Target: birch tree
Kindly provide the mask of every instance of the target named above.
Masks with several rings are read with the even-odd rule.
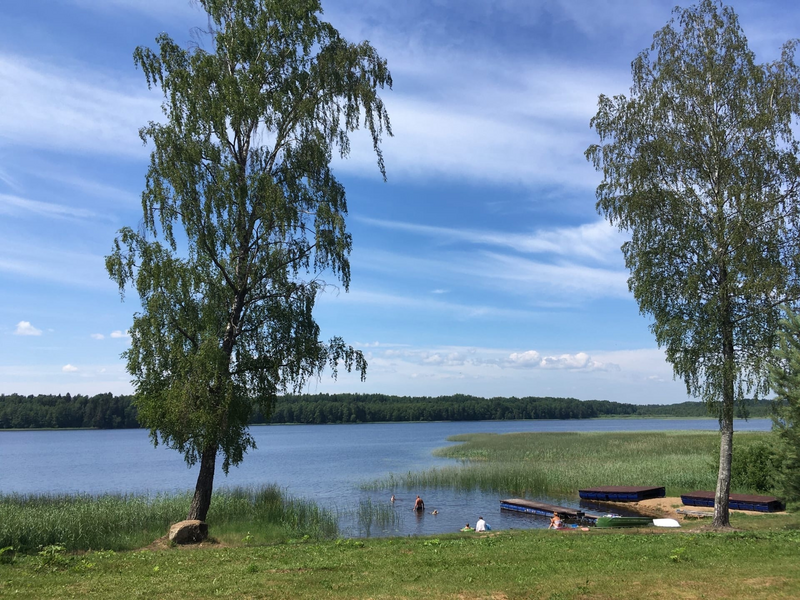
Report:
[[[329,276],[347,290],[350,281],[349,256],[352,240],[344,225],[347,209],[345,190],[331,169],[332,157],[350,153],[349,134],[362,127],[369,132],[380,172],[385,176],[380,144],[383,133],[391,134],[389,118],[378,91],[392,83],[386,62],[368,42],[350,43],[322,18],[319,0],[197,0],[208,14],[208,30],[198,32],[198,43],[186,50],[164,33],[157,38],[157,49],[138,47],[133,55],[149,86],[162,90],[164,121],[147,123],[139,133],[152,149],[142,200],[143,222],[139,229],[123,227],[105,264],[123,294],[129,285],[138,293],[142,308],[133,318],[130,349],[124,354],[134,385],[139,416],[154,440],[182,452],[188,464],[201,464],[188,518],[205,520],[210,505],[217,455],[221,455],[225,472],[256,445],[246,426],[254,406],[268,415],[277,393],[296,390],[328,366],[335,376],[337,368],[356,369],[364,377],[367,365],[363,355],[337,337],[323,343],[312,309]]]
[[[601,139],[585,153],[604,177],[597,189],[598,211],[631,237],[622,248],[630,276],[628,282],[642,313],[652,318],[651,332],[690,394],[705,400],[720,418],[720,464],[715,498],[714,527],[728,526],[731,463],[735,404],[746,397],[758,397],[768,392],[767,361],[775,344],[782,303],[794,303],[800,296],[799,184],[798,145],[791,128],[798,115],[798,82],[794,41],[784,45],[780,59],[768,64],[757,64],[732,8],[712,0],[705,0],[687,9],[676,9],[672,20],[653,36],[653,44],[633,60],[631,95],[600,96],[597,113],[590,123]]]

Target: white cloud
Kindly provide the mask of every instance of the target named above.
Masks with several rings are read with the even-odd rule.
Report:
[[[532,350],[521,353],[514,353],[510,354],[505,364],[512,367],[525,368],[559,369],[580,370],[619,370],[619,366],[615,364],[607,364],[594,360],[585,352],[579,352],[575,354],[564,354],[549,356],[542,356],[539,352]]]
[[[317,302],[321,306],[333,302],[349,304],[377,305],[386,308],[403,308],[416,311],[427,310],[447,313],[453,317],[460,319],[480,319],[505,318],[528,319],[538,316],[537,311],[523,310],[481,304],[481,305],[462,304],[437,300],[427,295],[416,297],[407,295],[361,290],[352,290],[348,293],[339,295],[323,294]]]
[[[106,337],[103,334],[99,333],[94,333],[90,335],[91,338],[97,340],[102,340]]]
[[[132,157],[147,156],[138,134],[138,129],[149,121],[160,119],[160,98],[156,93],[148,91],[142,77],[141,85],[134,86],[131,81],[127,88],[120,82],[125,80],[118,75],[108,77],[80,66],[64,64],[55,65],[31,61],[19,55],[0,54],[0,78],[3,82],[3,109],[0,113],[0,143],[5,142],[19,146],[58,150],[70,153],[83,152]]]
[[[538,352],[531,350],[520,353],[511,353],[508,358],[511,365],[523,367],[535,367],[541,365],[541,356]]]
[[[130,336],[129,331],[116,330],[111,332],[110,337],[116,339],[130,339]]]
[[[26,321],[20,321],[17,325],[13,335],[30,336],[39,336],[43,333],[41,330],[33,326],[30,322]]]
[[[108,277],[103,256],[68,250],[53,244],[53,240],[4,236],[0,236],[0,271],[31,279],[62,283],[75,286],[113,290],[115,286]]]
[[[78,371],[79,369],[71,364],[67,364],[62,367],[62,371],[66,373],[73,373]]]
[[[17,215],[29,213],[43,217],[66,219],[94,219],[99,217],[105,219],[109,217],[99,215],[95,212],[84,209],[58,204],[26,199],[16,196],[4,194],[0,194],[0,214]]]
[[[49,364],[0,364],[0,393],[39,394],[62,394],[68,391],[73,394],[95,395],[99,393],[128,394],[132,393],[131,379],[122,360],[112,364],[102,364],[82,365],[79,369],[73,365]],[[66,367],[79,370],[70,372]],[[65,382],[68,382],[69,388],[65,388]]]
[[[508,248],[522,253],[549,254],[564,256],[578,257],[605,262],[619,258],[621,246],[628,237],[603,219],[573,227],[558,227],[537,230],[527,234],[512,232],[467,229],[458,229],[368,218],[361,218],[358,220],[374,226],[422,235],[441,241],[454,242],[465,242],[476,245],[483,245]]]

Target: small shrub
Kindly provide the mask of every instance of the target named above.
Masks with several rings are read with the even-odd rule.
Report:
[[[773,445],[765,441],[756,441],[734,449],[731,468],[731,485],[733,489],[763,493],[775,491],[777,481],[781,468],[781,458]]]

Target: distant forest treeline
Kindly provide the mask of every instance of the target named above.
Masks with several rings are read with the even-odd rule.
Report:
[[[596,400],[582,401],[570,398],[533,397],[515,398],[498,397],[489,399],[464,395],[429,397],[390,396],[382,394],[317,394],[279,397],[270,420],[258,411],[252,415],[251,423],[301,423],[310,424],[406,421],[462,421],[530,419],[581,419],[601,417],[709,417],[706,405],[700,402],[687,402],[670,405],[638,405]],[[131,396],[114,396],[109,393],[90,397],[81,395],[0,395],[0,429],[55,428],[88,428],[111,429],[140,427]],[[747,412],[749,417],[767,417],[771,401],[747,402]]]

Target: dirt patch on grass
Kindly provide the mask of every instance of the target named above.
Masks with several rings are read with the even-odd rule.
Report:
[[[230,547],[230,545],[220,542],[214,538],[209,538],[201,543],[181,545],[174,544],[169,540],[168,535],[162,537],[155,540],[147,546],[141,548],[141,550],[156,551],[175,549],[181,550],[211,548],[223,548]]]

